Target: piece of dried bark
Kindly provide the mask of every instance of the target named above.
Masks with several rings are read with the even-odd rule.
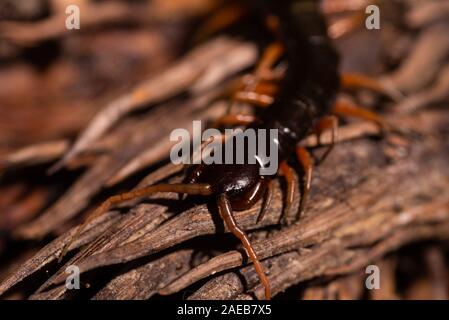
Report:
[[[47,142],[29,146],[21,149],[10,154],[5,155],[0,158],[0,172],[20,167],[34,165],[49,162],[59,158],[67,149],[69,145],[68,140],[58,140],[56,141]]]
[[[422,31],[417,38],[411,53],[401,64],[401,66],[387,77],[384,81],[391,81],[395,88],[402,92],[409,93],[419,90],[430,84],[433,79],[438,76],[441,65],[444,65],[449,53],[449,39],[446,35],[449,31],[449,24],[445,21],[430,26]]]
[[[35,22],[15,22],[10,21],[0,22],[0,37],[5,38],[18,44],[29,46],[35,43],[54,38],[67,34],[71,30],[67,28],[65,23],[68,16],[66,12],[67,5],[77,5],[82,16],[82,25],[83,30],[109,23],[125,23],[127,22],[154,23],[166,21],[170,19],[186,19],[203,14],[209,10],[214,6],[213,2],[209,0],[181,1],[167,5],[160,1],[148,1],[133,3],[129,3],[116,1],[110,2],[97,2],[85,0],[74,0],[67,4],[59,4],[56,8],[64,7],[63,11],[57,10],[49,18]]]
[[[415,122],[413,128],[424,134],[424,140],[408,146],[408,153],[394,160],[386,158],[382,151],[384,145],[365,140],[340,144],[326,163],[317,168],[312,195],[306,215],[296,225],[273,232],[267,239],[254,242],[254,247],[266,265],[275,293],[280,292],[294,283],[322,275],[333,275],[351,272],[378,257],[410,241],[432,237],[445,238],[449,230],[448,226],[447,179],[441,178],[448,174],[442,166],[447,159],[447,153],[440,154],[444,139],[437,139],[425,133],[446,126],[449,120],[446,113],[439,112],[410,117],[405,122],[403,117],[401,123]],[[83,272],[103,266],[123,263],[158,252],[197,236],[216,233],[217,227],[205,205],[200,205],[177,216],[157,227],[148,228],[139,220],[143,218],[149,223],[148,215],[138,215],[139,227],[134,229],[122,226],[117,228],[125,237],[112,233],[101,241],[101,246],[94,246],[82,251],[74,262]],[[282,193],[278,188],[265,221],[258,225],[254,224],[259,207],[235,214],[239,225],[248,230],[277,223],[282,207]],[[258,282],[252,266],[247,266],[248,277],[256,279],[251,287],[243,287],[232,294],[221,292],[224,296],[238,298],[240,294],[253,293],[259,298],[263,296],[263,291]],[[226,259],[226,269],[235,268],[247,263],[239,251],[232,251],[211,260]],[[216,261],[197,266],[206,270],[202,277],[207,277],[222,269]],[[63,267],[40,290],[45,293],[47,287],[65,280]],[[145,268],[133,276],[146,277]],[[311,252],[296,252],[305,247],[309,247]],[[193,282],[184,280],[183,285],[177,288],[184,287]],[[339,202],[343,193],[346,198],[345,202]],[[338,163],[338,173],[332,163]],[[154,203],[153,208],[164,209]],[[275,268],[277,262],[284,267]],[[183,277],[190,277],[188,271]],[[196,276],[193,283],[201,277]],[[55,297],[64,297],[62,293]],[[293,259],[291,253],[298,258]],[[399,178],[402,184],[397,184]]]
[[[397,286],[396,271],[397,260],[393,257],[388,257],[374,264],[378,267],[381,275],[379,282],[379,288],[369,289],[370,299],[377,300],[395,300],[399,299],[396,286]]]
[[[358,272],[352,274],[344,276],[338,277],[324,284],[318,285],[311,285],[305,288],[302,298],[305,300],[356,300],[361,298],[364,290],[364,279],[365,277],[364,273]]]
[[[150,104],[162,101],[178,94],[186,90],[205,73],[207,74],[208,68],[216,65],[215,61],[225,62],[229,60],[232,64],[227,63],[225,71],[218,80],[238,72],[254,63],[256,56],[256,50],[251,44],[243,43],[223,37],[209,42],[193,50],[178,62],[158,75],[143,82],[127,93],[108,104],[91,122],[65,156],[57,164],[52,167],[51,172],[60,169],[69,161],[84,150],[93,142],[108,130],[120,119],[130,112],[146,107]],[[215,84],[218,79],[212,79],[209,84]],[[231,55],[231,59],[226,59],[227,55]]]
[[[159,259],[154,260],[142,266],[125,273],[113,279],[100,291],[92,299],[103,300],[147,299],[156,294],[163,287],[174,280],[181,275],[189,270],[194,249],[185,249],[169,254],[165,255]],[[125,286],[128,290],[122,290]]]
[[[429,273],[430,280],[430,284],[432,288],[433,293],[432,298],[436,300],[449,300],[449,272],[446,265],[444,253],[442,252],[441,248],[433,247],[426,250],[424,254],[425,254],[426,265]]]
[[[449,2],[445,1],[427,1],[425,2],[415,3],[415,5],[407,12],[405,16],[405,20],[408,25],[413,28],[421,28],[432,23],[443,20],[447,20],[449,17]]]
[[[75,232],[77,230],[71,230],[43,248],[33,257],[20,266],[14,273],[0,284],[0,295],[3,294],[12,287],[46,266],[53,261],[55,261],[62,250],[65,244]],[[80,236],[80,238],[72,246],[77,247],[92,241],[111,226],[116,219],[118,219],[117,212],[111,212],[92,222]]]
[[[406,98],[394,107],[395,111],[405,113],[410,112],[414,112],[422,108],[447,101],[449,97],[449,65],[446,65],[441,71],[438,77],[433,86],[430,87],[418,92],[411,95]]]

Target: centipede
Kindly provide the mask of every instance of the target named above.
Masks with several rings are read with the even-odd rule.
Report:
[[[385,120],[375,113],[363,108],[338,101],[337,96],[341,89],[358,87],[376,90],[381,86],[373,79],[355,74],[345,75],[339,72],[339,55],[328,32],[325,18],[320,10],[318,1],[310,0],[288,0],[284,1],[249,1],[246,5],[264,20],[274,39],[262,52],[259,62],[250,76],[239,79],[239,84],[232,94],[231,100],[245,102],[260,108],[261,112],[256,116],[233,114],[231,107],[227,114],[217,120],[215,125],[238,125],[257,130],[262,129],[276,129],[279,133],[276,141],[270,141],[270,136],[258,143],[277,144],[279,164],[278,173],[271,175],[260,175],[260,163],[226,164],[200,164],[192,165],[190,172],[182,183],[171,184],[167,183],[153,185],[112,196],[105,200],[80,226],[70,242],[66,245],[59,259],[64,256],[69,246],[77,237],[88,222],[108,211],[111,207],[133,199],[148,196],[157,192],[174,193],[191,196],[202,196],[213,201],[227,230],[239,239],[265,290],[265,299],[271,299],[270,283],[263,266],[245,231],[239,227],[234,217],[234,212],[251,208],[260,200],[265,200],[258,219],[262,219],[271,198],[273,181],[279,173],[286,179],[285,203],[282,216],[284,221],[286,216],[290,214],[295,196],[297,183],[294,169],[288,163],[294,157],[302,167],[303,180],[299,208],[295,216],[299,217],[304,209],[311,186],[314,165],[323,161],[331,151],[337,141],[339,116],[351,116],[374,122],[381,126],[386,126]],[[316,162],[308,150],[299,144],[307,135],[314,134],[319,138],[325,130],[331,130],[332,142]],[[285,62],[286,68],[279,73],[277,66],[281,60]]]

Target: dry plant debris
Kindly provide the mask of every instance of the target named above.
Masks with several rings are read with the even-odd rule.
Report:
[[[3,196],[0,202],[0,297],[26,299],[147,299],[157,296],[194,299],[263,299],[264,292],[253,267],[236,241],[228,234],[214,209],[203,199],[179,200],[174,194],[159,194],[121,206],[90,223],[70,249],[69,254],[60,265],[56,259],[82,219],[110,194],[163,181],[181,181],[185,175],[183,167],[169,164],[168,155],[172,144],[167,137],[174,128],[191,128],[192,120],[212,121],[225,112],[228,102],[221,96],[231,82],[256,64],[258,55],[257,42],[225,34],[216,36],[185,51],[186,27],[216,8],[217,4],[205,0],[187,1],[76,1],[88,13],[86,27],[90,32],[72,35],[58,23],[66,16],[60,1],[49,1],[48,8],[37,5],[31,14],[19,5],[13,6],[7,19],[0,13],[0,60],[6,61],[0,70],[0,188]],[[249,210],[235,213],[238,224],[248,232],[267,272],[274,295],[280,299],[414,299],[418,298],[447,299],[449,294],[449,129],[448,96],[449,82],[448,1],[430,1],[424,5],[412,0],[402,0],[403,13],[381,1],[397,20],[386,20],[382,30],[373,35],[361,30],[337,40],[347,70],[373,70],[373,74],[404,94],[404,98],[395,103],[371,93],[346,94],[341,97],[381,110],[391,123],[412,133],[404,135],[382,131],[371,123],[349,122],[342,126],[338,145],[324,163],[316,167],[311,196],[304,214],[299,221],[289,226],[279,224],[285,197],[285,182],[282,177],[276,180],[274,196],[264,220],[255,223],[262,203]],[[323,1],[323,9],[332,21],[338,21],[341,13],[350,14],[366,6],[366,1],[335,1]],[[366,291],[364,267],[375,263],[382,271],[382,290]],[[75,264],[81,269],[83,289],[78,292],[67,290],[65,267]],[[354,47],[373,40],[378,46],[369,59]],[[313,136],[302,142],[316,154],[322,152]],[[42,65],[31,52],[49,55]],[[330,133],[323,137],[323,145],[330,143]],[[52,176],[45,175],[52,168],[60,169]],[[237,106],[247,112],[253,112],[248,106]],[[137,45],[128,49],[129,38]]]

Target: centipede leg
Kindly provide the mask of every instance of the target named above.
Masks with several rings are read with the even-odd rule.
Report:
[[[88,224],[90,222],[107,212],[112,206],[138,198],[150,195],[159,192],[166,192],[183,193],[193,195],[209,195],[212,193],[211,186],[207,184],[158,184],[160,185],[155,185],[112,196],[105,201],[92,213],[85,220],[77,229],[75,233],[62,250],[58,260],[60,262],[67,252],[71,244],[78,238],[80,234]]]
[[[285,222],[287,222],[295,196],[296,192],[296,188],[298,184],[297,178],[295,174],[293,169],[285,162],[280,163],[280,170],[286,179],[287,185],[286,201],[285,208],[283,212],[282,219]]]
[[[283,77],[285,72],[285,68],[274,68],[275,65],[280,58],[284,52],[284,48],[282,44],[278,42],[274,42],[264,49],[263,53],[256,66],[253,72],[245,75],[239,78],[232,84],[231,88],[234,88],[234,91],[240,90],[247,91],[251,91],[255,90],[260,83],[267,82],[280,81]]]
[[[301,196],[300,205],[298,214],[298,218],[302,213],[306,203],[309,192],[310,191],[313,172],[313,164],[312,159],[308,151],[303,147],[298,146],[296,149],[296,154],[299,162],[302,166],[304,173],[304,181],[303,188]]]
[[[361,89],[365,89],[373,91],[378,93],[383,94],[389,97],[395,101],[401,100],[403,98],[403,94],[392,85],[378,79],[368,76],[360,74],[354,73],[345,73],[341,75],[341,83],[342,89],[349,90]]]
[[[285,68],[279,67],[268,72],[263,72],[261,76],[256,76],[256,74],[247,74],[236,79],[229,84],[227,86],[221,93],[220,97],[224,98],[229,97],[234,98],[238,92],[253,92],[261,94],[272,95],[276,94],[279,89],[277,82],[283,78],[285,72]]]
[[[411,138],[416,135],[416,132],[405,127],[398,125],[394,125],[386,120],[382,116],[371,111],[348,103],[343,102],[339,102],[333,107],[332,111],[335,115],[348,116],[372,122],[376,124],[380,127],[382,131],[391,133],[393,132],[406,138]]]
[[[328,29],[328,32],[331,38],[336,39],[340,38],[356,30],[362,26],[365,18],[365,15],[363,11],[361,11],[352,14],[346,17],[340,19],[331,24]]]
[[[353,0],[325,0],[321,2],[321,8],[324,14],[329,15],[336,14],[340,14],[348,12],[359,11],[365,10],[367,5],[367,1]],[[376,4],[377,1],[371,1],[371,4]]]
[[[234,95],[233,99],[234,101],[246,103],[260,107],[266,107],[272,104],[274,100],[273,96],[268,95],[264,94],[260,94],[256,92],[251,92],[239,91]]]
[[[237,102],[247,103],[255,106],[264,108],[268,106],[273,103],[274,97],[277,93],[279,89],[278,85],[275,84],[269,81],[262,81],[256,84],[254,89],[242,88],[242,86],[239,87],[235,85],[234,87],[239,89],[230,90],[231,99],[227,109],[226,114],[230,114],[233,106]]]
[[[235,23],[239,20],[246,14],[247,10],[242,4],[238,3],[231,3],[221,8],[216,12],[201,25],[196,33],[194,38],[198,41],[200,41],[215,33],[228,27]]]
[[[257,65],[254,73],[257,79],[274,80],[273,77],[275,75],[272,71],[273,67],[283,54],[284,52],[284,46],[279,42],[274,42],[264,49],[262,56]]]
[[[259,278],[265,289],[265,299],[268,300],[271,298],[271,291],[268,279],[265,274],[263,266],[260,262],[258,257],[251,244],[245,232],[237,226],[237,224],[233,216],[231,204],[225,194],[219,195],[218,203],[218,207],[220,215],[229,231],[233,233],[241,242],[244,248],[254,265],[255,270],[259,277]]]
[[[260,214],[259,214],[256,222],[258,223],[263,220],[264,216],[265,216],[266,212],[269,207],[271,203],[273,192],[273,184],[271,180],[268,182],[267,189],[264,197],[263,202],[262,208]]]
[[[262,106],[266,106],[272,103],[272,98],[267,97],[274,94],[264,93],[263,90],[264,82],[267,83],[280,80],[283,76],[284,72],[281,68],[280,72],[276,72],[273,68],[284,52],[284,46],[279,42],[274,42],[265,49],[253,73],[249,75],[243,76],[240,80],[240,85],[234,86],[238,88],[232,96],[231,102],[226,113],[230,113],[233,106],[239,97],[247,102]],[[269,84],[265,84],[265,88],[269,88],[273,91],[277,92],[278,88]],[[253,96],[259,94],[263,94],[263,96],[255,97]]]
[[[213,122],[212,127],[218,127],[226,125],[235,125],[239,126],[243,125],[247,125],[251,123],[256,120],[256,117],[252,115],[242,114],[225,114],[225,115],[217,119]]]
[[[378,125],[383,129],[387,129],[392,128],[383,117],[369,110],[341,101],[335,104],[332,109],[331,112],[337,115],[354,117],[376,123]]]
[[[319,120],[319,121],[316,126],[315,125],[314,131],[316,134],[318,142],[318,145],[321,145],[321,136],[324,131],[328,129],[331,129],[331,142],[329,146],[325,152],[318,161],[318,164],[324,161],[330,153],[332,150],[338,138],[338,118],[335,116],[328,116]]]

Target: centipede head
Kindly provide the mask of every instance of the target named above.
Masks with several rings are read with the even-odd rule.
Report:
[[[249,208],[262,197],[266,189],[268,181],[269,180],[259,174],[259,165],[255,164],[218,164],[204,165],[204,164],[195,168],[187,180],[190,183],[204,183],[212,186],[213,194],[217,195],[226,194],[231,202],[233,209],[238,210],[244,210]]]

